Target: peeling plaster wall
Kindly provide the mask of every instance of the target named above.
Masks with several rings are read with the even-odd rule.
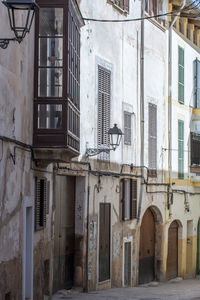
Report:
[[[43,173],[32,169],[35,168],[30,151],[22,148],[13,143],[0,140],[0,279],[0,299],[4,299],[5,295],[9,293],[12,300],[22,300],[22,287],[23,247],[23,209],[25,197],[34,197],[35,180],[35,176],[46,176],[50,181],[50,185],[52,190],[52,176],[44,171],[52,172],[51,165],[48,170],[43,169]],[[30,32],[22,43],[11,42],[6,50],[0,49],[0,136],[4,136],[31,145],[33,132],[33,88],[34,36],[34,23]],[[50,213],[47,217],[47,229],[34,234],[34,268],[35,272],[34,277],[34,299],[38,300],[43,299],[44,294],[49,294],[49,282],[44,280],[47,267],[46,260],[51,259],[51,216],[52,192],[51,190],[50,203]],[[7,10],[5,6],[1,4],[0,17],[1,22],[0,33],[0,37],[13,37],[8,21]]]
[[[98,64],[111,69],[111,127],[115,122],[124,132],[124,125],[123,114],[125,110],[132,113],[132,146],[127,146],[122,142],[119,148],[110,153],[110,163],[102,163],[94,157],[90,161],[92,169],[97,170],[131,174],[130,166],[124,167],[122,172],[122,164],[140,165],[140,53],[140,22],[116,23],[87,22],[81,30],[81,128],[81,154],[79,158],[85,160],[86,147],[91,148],[97,148],[97,110],[98,100],[97,89],[98,85],[97,76],[97,68]],[[162,278],[164,266],[163,257],[163,222],[165,218],[165,211],[166,199],[164,193],[152,194],[144,192],[141,213],[141,220],[121,221],[121,206],[119,194],[120,178],[109,176],[100,176],[100,185],[97,177],[90,175],[89,185],[90,189],[89,214],[89,241],[88,268],[89,290],[113,287],[119,287],[123,285],[124,268],[123,264],[124,256],[123,244],[125,240],[131,239],[132,263],[131,285],[136,285],[138,276],[140,225],[144,213],[148,207],[155,206],[160,213],[162,221],[156,225],[157,238],[156,243],[156,258],[158,279]],[[167,127],[165,115],[167,94],[167,32],[156,22],[145,21],[145,165],[148,166],[148,103],[157,104],[157,129],[157,162],[158,174],[157,179],[150,179],[149,182],[164,182],[164,159],[162,147],[165,147],[165,131]],[[100,202],[111,203],[111,279],[104,283],[98,283],[99,264],[98,260],[99,238],[99,206]],[[103,19],[135,18],[140,16],[141,1],[130,1],[130,13],[126,16],[122,14],[108,1],[94,1],[88,6],[88,0],[82,0],[80,4],[81,11],[84,17]],[[148,191],[166,190],[162,187],[148,187]],[[140,189],[140,179],[138,179],[138,200]],[[84,122],[86,115],[88,122]],[[140,171],[134,172],[137,176]]]

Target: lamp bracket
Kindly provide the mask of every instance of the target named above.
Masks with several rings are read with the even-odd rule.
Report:
[[[18,41],[17,38],[0,38],[0,48],[5,49],[8,47],[10,41]]]
[[[86,151],[86,157],[96,156],[97,155],[103,152],[108,153],[110,153],[110,151],[115,150],[113,148],[109,149],[111,148],[98,149],[100,148],[87,148]]]

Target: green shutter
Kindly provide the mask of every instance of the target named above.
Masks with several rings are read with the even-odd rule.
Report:
[[[184,103],[184,50],[183,48],[179,46],[178,49],[178,99],[179,103]]]
[[[197,58],[194,62],[195,73],[194,82],[195,99],[195,108],[200,108],[200,62]]]
[[[178,120],[178,178],[180,179],[184,179],[184,121],[180,120]]]

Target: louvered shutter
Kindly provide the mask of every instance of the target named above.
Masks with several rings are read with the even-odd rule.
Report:
[[[120,182],[120,186],[121,198],[120,196],[121,200],[121,202],[122,206],[121,204],[122,210],[122,220],[126,219],[125,218],[125,182],[123,178]]]
[[[182,120],[178,120],[178,178],[180,179],[184,179],[184,122]]]
[[[47,204],[47,181],[46,179],[36,178],[35,185],[35,230],[38,230],[46,226],[46,222]]]
[[[98,66],[98,148],[103,149],[109,148],[109,140],[108,131],[110,127],[110,108],[111,86],[111,72],[108,70],[100,66]],[[98,158],[104,160],[109,160],[109,153],[107,153],[103,152],[99,154]]]
[[[148,151],[149,163],[149,169],[152,170],[156,170],[157,168],[157,106],[153,104],[149,103],[149,147]]]
[[[197,58],[194,62],[195,72],[194,80],[195,100],[195,108],[200,108],[200,62]]]
[[[38,230],[40,227],[40,190],[41,188],[40,183],[40,179],[36,178],[35,183],[35,230]]]
[[[124,144],[131,145],[131,114],[127,112],[124,112]]]
[[[183,48],[179,46],[178,49],[178,99],[179,103],[184,103],[184,50]]]
[[[129,0],[123,0],[124,2],[123,8],[125,12],[129,13]]]
[[[131,180],[129,179],[125,179],[125,213],[124,211],[125,216],[124,219],[126,220],[130,220],[131,214]]]
[[[131,180],[131,219],[137,218],[137,181],[135,180]]]
[[[47,207],[47,180],[44,179],[43,182],[43,199],[41,199],[41,202],[43,202],[43,227],[46,227],[46,223]]]

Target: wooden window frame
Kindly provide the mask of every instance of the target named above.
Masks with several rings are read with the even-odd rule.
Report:
[[[79,153],[80,149],[80,28],[83,24],[83,20],[81,20],[81,15],[77,3],[76,6],[74,0],[67,1],[63,0],[38,0],[37,2],[41,9],[44,8],[63,8],[63,35],[57,37],[63,39],[62,70],[63,70],[62,79],[62,97],[41,97],[38,93],[38,74],[40,68],[39,63],[39,41],[42,36],[39,36],[39,15],[41,10],[36,11],[35,24],[35,66],[34,71],[35,75],[34,82],[34,123],[33,146],[36,148],[47,148],[52,147],[63,148],[67,148],[74,153]],[[45,105],[43,104],[52,105],[61,105],[62,109],[62,126],[59,128],[38,128],[38,118],[39,117],[38,110],[39,105]]]
[[[122,221],[127,221],[132,220],[137,218],[137,181],[138,180],[125,178],[121,180],[120,184],[121,200],[122,208],[122,212],[121,217],[122,215]],[[128,196],[130,203],[128,204],[130,208],[130,214],[128,218],[125,215],[126,205],[125,207],[125,202],[127,198],[127,196]],[[130,194],[126,195],[126,185],[129,181],[130,189],[128,192]]]

